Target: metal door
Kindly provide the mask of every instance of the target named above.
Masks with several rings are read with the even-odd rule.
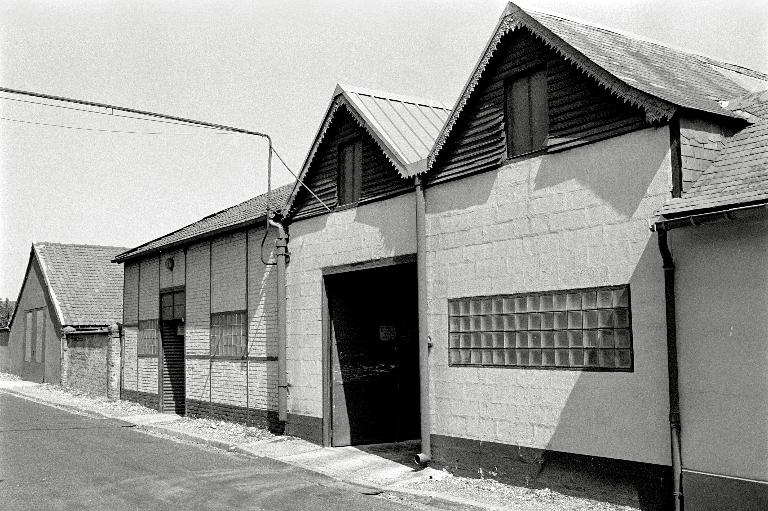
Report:
[[[170,321],[161,321],[161,344],[159,365],[160,369],[159,387],[160,399],[160,411],[164,413],[175,413],[183,416],[185,412],[185,378],[184,355],[184,338],[178,334],[179,321],[172,320]]]

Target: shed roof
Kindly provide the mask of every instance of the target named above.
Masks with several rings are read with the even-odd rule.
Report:
[[[669,119],[679,107],[728,117],[740,118],[741,114],[723,106],[722,102],[768,87],[768,75],[736,65],[672,48],[636,37],[559,16],[523,9],[513,3],[509,3],[443,129],[437,139],[428,159],[428,168],[431,167],[504,35],[524,27],[568,61],[572,63],[618,97],[644,110],[649,121]]]
[[[198,221],[165,235],[119,254],[114,258],[114,262],[124,262],[164,250],[185,245],[201,238],[224,233],[253,223],[264,218],[267,212],[268,197],[265,193],[223,210],[205,217]],[[287,198],[293,188],[293,183],[273,189],[271,211],[280,211],[284,206]]]
[[[657,213],[668,218],[701,211],[728,208],[768,202],[768,90],[760,92],[749,94],[727,104],[728,108],[749,114],[753,123],[725,141],[725,147],[719,158],[710,165],[682,197],[670,199]]]
[[[371,135],[397,170],[401,177],[408,178],[423,172],[426,168],[426,159],[450,112],[450,107],[437,101],[400,95],[348,85],[337,84],[331,100],[299,175],[299,180],[303,180],[310,167],[316,153],[339,108],[346,108],[359,125]],[[300,186],[296,186],[286,205],[286,212],[290,207]]]
[[[126,248],[120,247],[40,242],[33,244],[30,258],[36,257],[43,275],[43,284],[47,289],[61,326],[105,326],[122,321],[122,306],[123,272],[120,266],[111,262],[112,258]]]

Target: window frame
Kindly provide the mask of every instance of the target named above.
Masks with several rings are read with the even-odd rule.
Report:
[[[337,146],[337,199],[336,208],[354,207],[358,205],[361,199],[362,192],[363,156],[363,149],[362,138],[358,136],[354,136],[340,141]],[[345,163],[345,152],[348,147],[353,147],[353,161],[351,181],[352,191],[348,194],[347,191],[347,173]],[[347,202],[347,194],[349,199]]]
[[[209,355],[213,358],[231,358],[242,359],[247,357],[249,348],[248,343],[248,316],[246,310],[229,311],[210,313],[209,348]],[[239,326],[240,333],[236,335],[234,328]],[[216,323],[221,318],[221,324]],[[238,319],[242,320],[238,322],[232,321]],[[232,329],[232,331],[227,331],[227,329]]]
[[[547,82],[547,64],[537,64],[503,78],[503,109],[505,144],[505,161],[531,155],[546,151],[548,147],[549,131],[549,102]],[[510,104],[510,97],[515,83],[519,83],[524,80],[527,82],[527,100],[528,114],[526,118],[529,144],[524,150],[515,152],[514,145],[513,127],[514,115],[513,104]],[[534,134],[534,104],[531,83],[532,78],[537,75],[542,75],[544,84],[543,93],[535,97],[541,101],[543,107],[538,119],[543,122],[543,137],[539,145],[533,140]]]
[[[629,284],[511,294],[454,298],[447,300],[448,316],[448,367],[583,371],[610,372],[634,372],[634,346],[631,291]],[[555,328],[555,323],[550,327],[523,325],[517,329],[518,316],[525,316],[525,322],[531,322],[529,315],[536,315],[541,321],[544,313],[551,314],[554,322],[555,313],[564,313],[567,318],[570,312],[580,312],[579,317],[583,317],[585,311],[594,311],[594,321],[599,321],[599,311],[611,311],[609,316],[614,323],[612,327],[596,325],[585,327],[583,322],[581,328]],[[532,299],[537,304],[542,296],[560,296],[570,299],[569,294],[581,296],[580,308],[565,306],[561,307],[554,305],[550,309],[519,312],[507,310],[507,301]],[[507,353],[516,355],[519,349],[526,349],[526,358],[538,349],[541,359],[536,365],[515,363],[507,363]],[[531,347],[526,339],[525,345],[508,345],[507,341],[521,333],[530,339],[527,332],[538,333],[539,343]],[[601,291],[611,291],[612,307],[602,306],[597,299]],[[468,331],[456,325],[463,321],[463,325],[477,321],[482,325],[487,321],[491,328],[472,328]],[[480,359],[477,363],[473,361],[458,361],[453,357],[465,355],[466,351],[475,352]],[[613,366],[600,365],[601,353],[613,350]],[[573,365],[570,358],[570,350],[581,350],[583,358],[581,365]],[[610,338],[614,340],[621,338],[627,346],[618,346],[616,341],[611,349],[600,345],[601,341]],[[594,306],[585,307],[583,301],[585,295],[593,293],[596,299]],[[586,363],[587,350],[593,350],[598,364],[590,365]],[[618,365],[619,351],[629,355],[629,364],[625,366]],[[625,304],[616,305],[614,291],[625,292]],[[569,364],[557,365],[558,353],[568,353]],[[553,364],[543,364],[543,350],[551,351]],[[544,346],[542,333],[552,332],[552,345]],[[485,352],[491,359],[498,354],[504,355],[504,362],[485,361]],[[565,332],[559,338],[568,337],[569,345],[558,345],[558,337],[554,332]],[[569,332],[580,332],[577,337],[579,344],[570,345]],[[465,304],[467,309],[474,307],[484,309],[479,311],[467,310],[456,314],[456,310]],[[596,344],[588,345],[583,333],[588,331],[593,332],[590,336]],[[471,339],[479,344],[487,342],[492,345],[465,345]],[[509,329],[506,322],[514,319],[516,326]],[[504,327],[499,329],[497,321],[504,321]],[[495,345],[500,338],[504,346]],[[622,311],[623,319],[619,319],[618,310]],[[485,310],[487,304],[493,310]],[[610,330],[610,336],[604,334]]]

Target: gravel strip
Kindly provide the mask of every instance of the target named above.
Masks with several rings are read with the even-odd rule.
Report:
[[[415,490],[421,493],[440,495],[448,495],[462,499],[479,502],[491,509],[509,509],[520,511],[634,511],[639,510],[639,506],[633,506],[613,504],[582,497],[573,496],[561,493],[548,488],[531,488],[508,485],[492,479],[475,479],[453,476],[449,476],[443,479],[419,480],[405,486],[404,490]]]
[[[194,419],[185,417],[171,423],[163,424],[163,429],[176,431],[200,436],[209,440],[213,440],[232,444],[243,445],[273,438],[276,436],[264,428],[256,427],[246,427],[245,425],[223,421],[203,418]]]
[[[100,396],[95,396],[69,388],[44,383],[28,387],[20,387],[13,389],[14,392],[57,405],[61,405],[73,407],[86,411],[116,417],[121,417],[134,415],[155,414],[159,412],[129,401],[113,400]],[[0,373],[0,381],[16,381],[21,380],[18,376]]]

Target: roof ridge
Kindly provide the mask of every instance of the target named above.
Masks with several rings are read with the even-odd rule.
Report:
[[[759,74],[762,79],[768,80],[768,76],[765,72],[753,69],[743,65],[730,62],[713,57],[674,45],[669,44],[630,32],[606,26],[601,24],[576,17],[565,16],[561,14],[556,14],[550,11],[535,9],[529,9],[518,6],[518,8],[524,12],[538,14],[548,16],[562,20],[579,24],[585,27],[603,31],[663,48],[667,50],[673,50],[693,57],[702,58],[708,61],[711,65],[736,67],[750,72]],[[510,4],[514,5],[511,1]]]
[[[223,209],[200,218],[175,230],[157,237],[137,246],[128,248],[115,256],[123,260],[125,256],[129,256],[156,242],[180,232],[205,220],[210,219],[241,206],[247,203],[266,196],[268,192],[264,192],[255,196]],[[272,189],[273,194],[279,190],[286,190],[291,189],[295,186],[296,182],[289,183]],[[281,211],[284,205],[280,205],[275,211]]]
[[[124,249],[127,248],[123,246],[109,245],[101,245],[91,244],[73,243],[51,242],[49,241],[40,241],[36,242],[32,242],[34,247],[49,245],[55,246],[78,247],[95,248]]]
[[[334,97],[338,96],[341,92],[353,93],[375,97],[382,99],[398,101],[427,107],[438,108],[442,110],[450,111],[452,107],[448,106],[443,102],[426,98],[400,94],[379,90],[366,88],[348,84],[338,83],[334,92]]]

